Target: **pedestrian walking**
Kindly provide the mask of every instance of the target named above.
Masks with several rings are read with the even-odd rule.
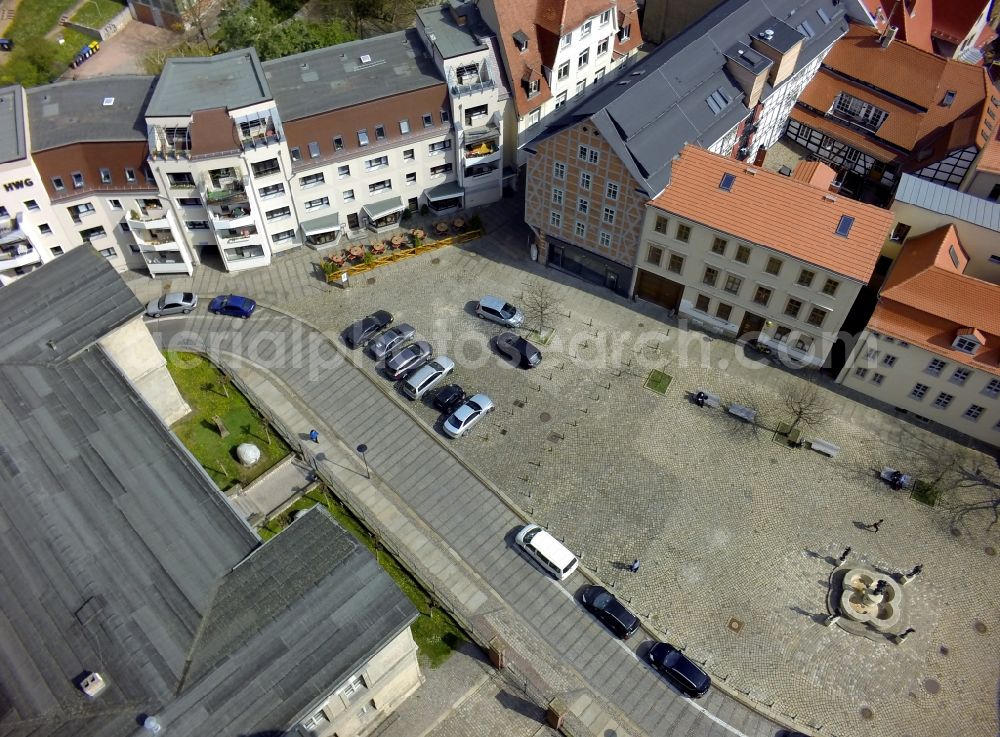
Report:
[[[867,526],[870,530],[877,533],[879,530],[881,525],[884,521],[884,519],[880,519],[875,522]]]
[[[318,430],[312,429],[309,434],[309,439],[313,442],[318,444],[319,439],[319,435]]]
[[[634,559],[629,568],[630,572],[635,573],[639,571],[640,567],[640,563],[639,559]]]
[[[842,553],[839,558],[839,562],[842,564],[844,563],[852,550],[852,547],[848,546]]]

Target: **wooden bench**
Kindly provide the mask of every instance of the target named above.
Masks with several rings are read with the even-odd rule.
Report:
[[[699,392],[705,395],[704,405],[709,407],[718,408],[721,406],[721,397],[714,393],[704,389],[699,388],[696,392],[695,397]]]
[[[817,438],[810,441],[810,448],[831,458],[835,457],[840,452],[840,448],[834,444],[828,441]]]
[[[731,414],[750,423],[755,422],[757,412],[749,407],[737,404],[732,404],[728,406],[727,411]]]

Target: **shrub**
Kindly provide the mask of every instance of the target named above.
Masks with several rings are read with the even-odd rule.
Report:
[[[426,216],[429,212],[429,208],[427,204],[426,203],[420,206],[420,214]]]
[[[409,208],[405,208],[402,213],[401,219],[402,221],[406,221],[410,219],[411,217],[411,212]]]
[[[477,213],[472,215],[468,222],[469,226],[474,230],[478,230],[482,229],[482,221],[480,215]]]

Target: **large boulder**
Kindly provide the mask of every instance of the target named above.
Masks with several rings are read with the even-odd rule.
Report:
[[[237,448],[237,456],[240,462],[245,466],[251,466],[260,460],[261,454],[260,450],[256,445],[249,443],[242,443]]]

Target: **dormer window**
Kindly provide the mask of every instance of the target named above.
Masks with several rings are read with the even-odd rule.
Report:
[[[956,90],[947,90],[942,100],[941,106],[950,107],[953,103],[957,94]]]
[[[880,109],[871,104],[841,91],[835,100],[829,112],[834,116],[845,119],[875,133],[888,116],[888,112]]]
[[[519,30],[513,34],[513,39],[519,51],[523,53],[529,48],[529,38],[523,31]]]
[[[527,93],[529,98],[530,98],[536,95],[540,92],[540,80],[536,78],[537,79],[531,79],[527,81]]]
[[[984,341],[981,333],[977,330],[969,328],[960,331],[951,345],[954,349],[974,356],[978,350],[982,347]]]

